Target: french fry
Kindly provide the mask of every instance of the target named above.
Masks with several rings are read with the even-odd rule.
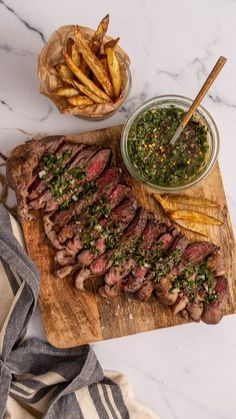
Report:
[[[114,50],[117,45],[120,39],[119,37],[115,39],[112,39],[105,44],[104,43],[103,49],[104,47],[104,51],[105,53],[107,49],[110,48],[114,48]]]
[[[183,220],[197,223],[202,224],[218,225],[219,226],[223,224],[224,223],[220,220],[214,217],[205,214],[200,212],[188,210],[174,210],[176,211],[172,211],[168,212],[168,214],[174,221],[179,220]]]
[[[73,61],[76,65],[78,67],[80,66],[81,60],[81,56],[78,50],[77,46],[75,42],[72,38],[68,38],[66,46],[67,53],[69,54]]]
[[[115,97],[118,97],[120,93],[121,87],[121,76],[119,64],[114,48],[115,47],[109,47],[104,51],[106,52],[108,65],[109,71],[111,78],[113,86]]]
[[[75,33],[76,41],[79,46],[80,51],[91,70],[101,84],[108,96],[112,97],[113,95],[113,88],[108,76],[101,63],[94,53],[92,52],[87,43],[82,33],[78,27]]]
[[[56,68],[57,73],[61,80],[69,84],[72,84],[73,78],[74,80],[74,76],[73,74],[67,66],[67,65],[58,63],[60,64],[55,65],[55,70]]]
[[[108,74],[109,74],[109,70],[107,61],[107,57],[105,55],[101,55],[99,58],[101,63],[102,64],[104,68],[107,73]]]
[[[157,193],[156,193],[154,194],[153,195],[156,200],[157,200],[164,210],[166,212],[170,211],[168,210],[173,210],[173,206],[172,203],[162,197],[164,196]]]
[[[85,86],[80,83],[79,83],[76,81],[73,82],[73,83],[75,87],[76,88],[85,95],[90,98],[96,103],[105,103],[106,101],[102,98],[101,98],[93,93],[92,91]]]
[[[62,87],[58,89],[55,92],[57,96],[67,97],[71,97],[75,96],[79,94],[79,91],[76,89],[72,87]]]
[[[84,106],[93,105],[94,103],[94,101],[86,96],[78,95],[73,97],[67,98],[68,102],[69,103],[74,106]]]
[[[191,196],[183,194],[162,194],[161,197],[163,200],[171,202],[176,203],[187,205],[191,205],[199,207],[210,207],[215,208],[219,207],[219,206],[216,201],[210,200],[206,198],[203,198]]]
[[[103,39],[107,31],[109,23],[109,14],[107,14],[101,21],[98,26],[94,34],[89,42],[89,46],[94,54],[97,55],[100,51],[103,41]]]
[[[81,82],[97,95],[98,97],[102,98],[106,101],[110,100],[109,96],[104,92],[91,80],[76,66],[68,54],[64,51],[62,54],[69,68],[76,77]]]
[[[192,222],[191,221],[181,220],[177,219],[179,220],[175,220],[175,223],[179,225],[181,227],[185,229],[196,233],[201,235],[205,237],[207,237],[207,232],[206,234],[205,226],[203,225]]]
[[[97,28],[95,32],[91,38],[88,44],[89,47],[96,56],[100,51],[103,45],[103,39],[107,31],[109,23],[109,14],[102,19]],[[89,68],[86,61],[83,58],[80,67],[81,71],[87,75],[89,71]]]

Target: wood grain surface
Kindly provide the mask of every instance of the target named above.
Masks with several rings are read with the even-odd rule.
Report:
[[[123,336],[184,323],[187,322],[180,316],[173,316],[170,309],[161,305],[154,294],[147,303],[138,301],[133,297],[123,294],[115,300],[105,300],[96,292],[100,279],[90,281],[87,291],[83,292],[76,290],[73,285],[73,278],[57,279],[53,274],[53,251],[48,243],[43,231],[42,218],[38,212],[34,221],[23,222],[23,228],[27,249],[30,256],[37,265],[41,274],[41,279],[39,304],[47,338],[52,345],[62,348],[71,347],[100,340]],[[203,183],[186,192],[191,195],[213,199],[219,203],[220,209],[208,209],[207,213],[221,218],[224,222],[223,227],[211,226],[207,227],[208,239],[220,246],[228,277],[230,294],[224,314],[230,314],[236,312],[236,294],[235,243],[219,168],[217,163],[215,168]],[[66,137],[71,141],[90,143],[95,143],[112,148],[115,164],[121,166],[124,172],[124,181],[131,186],[133,195],[146,209],[155,213],[158,218],[170,223],[153,197],[152,193],[131,177],[124,167],[120,154],[119,142],[122,126],[117,126]],[[182,231],[192,240],[200,240],[200,236],[185,230]]]

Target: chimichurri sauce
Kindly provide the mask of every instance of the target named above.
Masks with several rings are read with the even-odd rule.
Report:
[[[129,157],[140,176],[145,180],[160,186],[178,186],[195,177],[199,172],[204,164],[206,154],[208,149],[207,134],[206,128],[192,117],[173,147],[169,143],[177,128],[182,121],[185,113],[182,109],[172,106],[168,108],[162,108],[154,107],[146,110],[141,115],[131,126],[128,136],[128,151]]]

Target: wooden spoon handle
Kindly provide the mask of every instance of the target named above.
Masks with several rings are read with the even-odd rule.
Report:
[[[183,129],[185,127],[193,114],[205,95],[216,78],[219,73],[226,62],[228,60],[224,57],[222,56],[221,55],[216,64],[209,75],[189,109],[180,125]]]

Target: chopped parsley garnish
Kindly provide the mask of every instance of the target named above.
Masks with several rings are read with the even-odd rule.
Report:
[[[86,173],[82,170],[79,168],[75,168],[77,167],[73,168],[72,168],[68,170],[68,174],[74,178],[80,180],[84,179],[84,178],[86,175]]]
[[[64,179],[63,176],[58,176],[57,178],[53,180],[49,187],[50,191],[52,192],[56,199],[59,199],[67,190],[69,185],[69,181]]]
[[[64,210],[69,208],[71,201],[69,200],[65,200],[65,201],[61,203],[59,207],[61,209],[59,210]]]
[[[181,290],[186,293],[191,301],[193,301],[200,290],[204,290],[204,299],[207,303],[216,301],[217,297],[214,287],[214,278],[210,271],[207,269],[206,262],[204,261],[197,266],[192,263],[188,263],[181,275],[178,276],[173,282],[171,287],[170,292],[172,292],[176,289]]]

